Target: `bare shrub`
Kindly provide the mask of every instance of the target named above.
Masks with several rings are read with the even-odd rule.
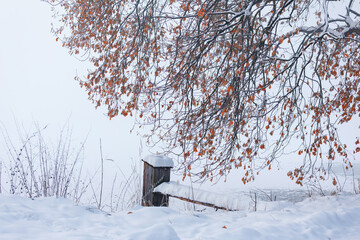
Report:
[[[120,166],[112,159],[106,159],[104,160],[110,161],[113,166],[117,170],[115,174],[112,178],[112,182],[111,185],[103,186],[104,178],[109,175],[103,173],[104,169],[103,163],[104,159],[101,160],[101,166],[97,172],[90,179],[90,185],[92,193],[92,196],[89,203],[96,206],[100,209],[111,212],[116,212],[125,210],[133,208],[140,205],[141,201],[141,166],[133,161],[130,172],[124,173]],[[100,197],[102,198],[100,203]]]
[[[71,131],[66,124],[61,130],[59,136],[55,145],[51,145],[44,138],[42,133],[46,130],[47,126],[41,128],[35,123],[35,130],[30,133],[17,126],[19,140],[20,144],[15,144],[14,140],[10,137],[6,128],[1,129],[7,152],[8,159],[4,165],[8,174],[7,181],[9,188],[8,193],[22,195],[32,198],[43,197],[48,197],[52,196],[69,198],[79,202],[88,185],[82,178],[82,170],[83,154],[85,141],[76,149],[73,148],[71,140]]]
[[[47,130],[47,126],[43,127],[34,124],[35,130],[27,131],[17,125],[17,134],[18,140],[9,134],[6,127],[2,124],[0,128],[6,153],[6,157],[0,160],[0,194],[2,190],[7,193],[25,196],[33,199],[40,197],[62,197],[71,199],[78,203],[84,203],[93,205],[99,209],[111,212],[115,212],[128,209],[140,205],[141,199],[141,165],[133,161],[130,171],[124,172],[122,168],[116,160],[108,159],[103,158],[101,139],[100,142],[100,166],[95,172],[83,174],[84,149],[85,141],[75,148],[72,139],[72,132],[67,124],[61,129],[55,144],[51,144],[49,140],[45,138],[43,133]],[[117,169],[115,173],[112,177],[104,167],[104,163],[110,163],[113,170]],[[111,183],[106,184],[103,180],[111,180]]]

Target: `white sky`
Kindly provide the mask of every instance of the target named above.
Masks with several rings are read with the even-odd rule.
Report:
[[[89,134],[86,149],[86,162],[98,167],[100,162],[99,139],[102,138],[103,153],[105,158],[112,158],[125,168],[131,165],[131,159],[139,161],[140,138],[134,133],[130,135],[130,130],[133,125],[133,119],[120,117],[110,121],[101,110],[96,110],[74,78],[77,73],[81,76],[86,72],[86,65],[68,54],[66,49],[61,47],[61,42],[56,42],[51,30],[52,14],[50,5],[39,0],[0,0],[0,124],[5,125],[12,137],[16,139],[18,135],[14,123],[14,119],[28,131],[35,121],[42,126],[48,124],[48,128],[43,134],[55,141],[62,126],[68,121],[73,130],[73,142],[76,146]],[[4,152],[0,152],[0,162],[6,157]]]
[[[70,125],[73,129],[73,142],[75,146],[89,134],[86,147],[85,163],[93,169],[98,167],[100,163],[99,137],[102,141],[104,158],[114,159],[117,165],[121,167],[123,172],[127,171],[134,162],[140,163],[139,149],[140,145],[140,139],[135,133],[129,134],[133,124],[133,119],[129,118],[119,117],[109,120],[101,110],[96,110],[87,97],[86,93],[73,78],[77,73],[81,76],[86,70],[86,64],[69,55],[66,49],[62,47],[60,42],[56,42],[55,38],[51,32],[52,13],[49,5],[39,0],[0,0],[0,28],[1,33],[0,48],[0,122],[6,126],[12,138],[16,139],[18,134],[14,123],[14,119],[27,130],[36,121],[42,126],[48,124],[45,134],[55,141],[62,126],[69,120]],[[117,169],[111,161],[105,161],[105,174]],[[231,187],[243,187],[239,175],[232,181],[237,183]],[[0,161],[3,161],[6,156],[4,152],[0,153]],[[149,154],[149,150],[143,149],[143,157]],[[223,184],[217,185],[221,189]],[[178,178],[173,176],[172,181]]]
[[[26,129],[30,129],[34,122],[38,122],[42,126],[48,124],[49,126],[45,134],[55,141],[60,129],[68,119],[73,131],[74,144],[78,144],[89,133],[86,148],[85,160],[88,165],[98,167],[100,162],[99,137],[102,141],[104,158],[111,158],[126,172],[134,162],[140,163],[139,151],[140,147],[140,139],[135,133],[130,134],[134,119],[119,117],[110,121],[101,110],[96,110],[74,78],[77,73],[81,76],[86,72],[86,65],[68,54],[66,49],[61,47],[61,42],[56,42],[51,30],[51,7],[46,3],[36,0],[0,0],[0,120],[0,125],[5,125],[11,136],[17,139],[17,133],[14,121],[15,120]],[[271,180],[277,184],[282,183],[288,186],[293,185],[285,175]],[[266,172],[259,180],[265,185],[270,181]],[[7,157],[0,143],[0,161],[4,161]],[[239,188],[243,186],[238,175],[232,182]],[[109,160],[104,167],[109,170],[116,169]],[[142,157],[149,155],[149,150],[143,149]]]

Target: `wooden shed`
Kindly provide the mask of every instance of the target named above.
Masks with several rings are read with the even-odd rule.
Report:
[[[168,206],[169,196],[159,193],[153,193],[154,188],[160,184],[164,182],[170,182],[170,174],[171,170],[174,166],[173,160],[168,157],[157,155],[151,155],[146,157],[142,160],[144,164],[143,185],[142,206]]]

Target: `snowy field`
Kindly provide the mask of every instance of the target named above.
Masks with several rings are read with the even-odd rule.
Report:
[[[295,203],[285,201],[259,202],[258,211],[246,210],[236,212],[216,211],[208,211],[203,212],[179,210],[172,208],[146,207],[139,207],[130,211],[113,214],[109,214],[88,206],[77,206],[67,199],[45,198],[33,200],[13,195],[0,195],[0,240],[23,240],[30,239],[43,240],[54,239],[69,240],[116,239],[153,240],[202,239],[307,239],[355,239],[360,239],[360,195],[350,195],[342,194],[337,196],[309,198],[301,202]]]
[[[52,13],[48,4],[38,0],[4,1],[0,10],[0,27],[4,36],[0,45],[1,88],[0,101],[0,130],[6,129],[17,152],[23,145],[24,141],[16,142],[19,135],[18,127],[25,129],[24,136],[32,135],[34,122],[41,127],[49,125],[44,134],[46,146],[58,146],[57,137],[65,122],[70,122],[69,127],[75,129],[70,147],[75,149],[86,139],[86,147],[82,154],[84,161],[83,174],[93,180],[79,205],[67,199],[59,198],[38,198],[34,200],[14,195],[0,194],[0,240],[127,240],[218,239],[222,240],[281,239],[332,240],[340,239],[353,240],[360,240],[360,194],[347,194],[360,191],[360,163],[355,161],[353,170],[346,170],[341,162],[332,162],[332,172],[337,175],[338,186],[333,186],[330,176],[321,186],[316,184],[301,188],[288,178],[286,173],[303,162],[298,155],[284,155],[272,171],[265,171],[256,177],[256,181],[243,185],[240,178],[243,174],[240,170],[229,175],[226,182],[195,184],[188,178],[180,184],[202,189],[197,197],[231,206],[227,199],[240,211],[232,212],[218,210],[171,199],[169,208],[143,207],[128,208],[129,198],[136,202],[140,199],[142,170],[137,170],[143,154],[148,154],[148,150],[136,134],[129,135],[129,131],[133,126],[134,119],[114,119],[110,121],[100,110],[95,110],[87,95],[73,78],[86,72],[87,66],[69,55],[55,39],[51,31]],[[114,198],[124,200],[111,214],[97,209],[92,195],[99,195],[100,175],[100,160],[99,139],[102,139],[104,159],[104,190],[103,209],[109,213],[110,197],[114,188]],[[19,181],[18,175],[13,175],[6,147],[0,150],[0,193],[10,193],[10,179]],[[353,139],[358,122],[355,127],[351,125],[338,131],[346,139]],[[175,182],[182,178],[182,173],[172,176],[171,180]],[[185,195],[196,195],[189,190],[184,188]],[[30,172],[25,171],[22,176],[31,177]],[[15,154],[13,159],[16,163],[20,155]],[[5,144],[1,136],[0,147]],[[326,196],[320,197],[318,192],[323,192]],[[19,193],[24,189],[19,183]],[[34,151],[34,160],[39,155]],[[35,138],[34,147],[39,142]],[[84,178],[84,183],[88,183],[88,178]],[[218,195],[226,198],[219,200]],[[135,165],[133,173],[131,164]]]

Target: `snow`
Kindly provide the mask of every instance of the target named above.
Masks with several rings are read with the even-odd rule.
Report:
[[[258,189],[253,189],[246,191],[222,191],[219,193],[209,191],[181,184],[178,182],[171,181],[169,182],[164,182],[154,188],[154,192],[158,192],[175,197],[185,198],[190,200],[194,200],[199,202],[211,204],[221,208],[224,208],[228,210],[246,210],[250,208],[254,209],[254,202],[256,197],[257,205],[257,209],[266,208],[263,202],[274,201],[282,201],[299,202],[305,200],[311,195],[315,196],[321,194],[313,192],[310,192],[303,189],[264,189],[266,188]],[[332,192],[324,190],[324,194],[330,195]]]
[[[182,211],[161,207],[139,207],[134,210],[116,213],[111,215],[92,207],[84,206],[77,206],[69,200],[60,198],[45,198],[33,200],[13,195],[0,195],[0,239],[8,240],[29,239],[45,240],[52,239],[82,240],[113,239],[173,240],[184,239],[225,239],[229,240],[236,239],[324,239],[359,239],[360,233],[360,195],[344,195],[310,198],[298,203],[294,203],[287,201],[262,202],[267,207],[258,211],[244,210],[236,212],[216,211],[204,212]]]
[[[172,159],[168,157],[159,155],[148,155],[150,156],[146,156],[143,161],[148,163],[149,164],[154,167],[174,167],[174,163]]]
[[[238,210],[243,208],[243,199],[240,195],[236,196],[227,194],[219,194],[203,190],[180,184],[177,182],[171,181],[162,183],[154,189],[154,192],[159,192],[176,197],[187,198],[191,200],[196,200],[205,203],[213,204],[213,205],[231,210]]]

